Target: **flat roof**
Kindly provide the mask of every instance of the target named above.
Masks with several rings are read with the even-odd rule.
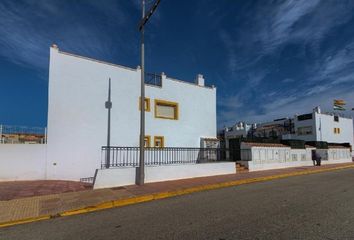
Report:
[[[60,53],[66,55],[83,59],[103,64],[121,68],[132,71],[137,71],[137,69],[135,68],[130,67],[104,61],[88,57],[72,53],[67,52],[60,50],[56,45],[55,47],[51,46],[51,48],[57,49],[59,54]],[[166,79],[168,79],[172,81],[183,83],[199,87],[210,89],[214,89],[216,88],[214,85],[210,86],[207,85],[201,86],[195,83],[183,80],[173,78],[169,77],[166,74]],[[152,86],[151,84],[145,83],[148,86]]]

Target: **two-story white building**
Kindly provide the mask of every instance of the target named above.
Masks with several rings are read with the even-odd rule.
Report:
[[[324,141],[330,143],[350,143],[351,146],[353,146],[353,119],[341,116],[337,114],[321,113],[321,109],[317,106],[312,113],[304,114],[295,116],[293,120],[294,128],[295,133],[291,134],[283,135],[283,139],[297,139],[307,141]]]
[[[110,77],[112,88],[111,131],[111,146],[139,146],[140,106],[139,102],[141,72],[140,68],[129,68],[84,57],[60,51],[57,46],[53,45],[50,50],[48,109],[47,161],[46,174],[48,179],[69,179],[78,180],[79,178],[92,177],[96,169],[100,168],[101,152],[101,146],[106,146],[107,136],[107,111],[104,104],[107,99],[108,82]],[[200,147],[203,139],[216,139],[216,88],[205,86],[203,75],[198,75],[195,84],[170,78],[163,74],[154,77],[155,83],[146,85],[145,116],[146,122],[145,139],[147,146],[156,147]]]

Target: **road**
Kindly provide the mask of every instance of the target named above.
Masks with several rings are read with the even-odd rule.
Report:
[[[255,183],[193,194],[102,211],[21,225],[0,229],[0,240],[14,240],[19,239],[34,240],[49,239],[53,240],[62,239],[88,240],[93,239],[205,239],[221,240],[240,239],[354,239],[354,169],[307,175],[259,183]]]

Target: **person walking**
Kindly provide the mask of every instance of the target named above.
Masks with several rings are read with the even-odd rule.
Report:
[[[321,156],[317,151],[316,154],[316,166],[321,166]]]

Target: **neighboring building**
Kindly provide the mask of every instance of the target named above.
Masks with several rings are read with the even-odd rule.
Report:
[[[135,69],[121,66],[62,52],[54,45],[50,50],[48,121],[47,150],[47,179],[69,179],[78,180],[85,177],[92,177],[96,169],[100,168],[101,152],[101,146],[106,146],[107,136],[107,110],[104,105],[107,99],[108,79],[111,78],[112,84],[111,146],[139,146],[140,108],[139,104],[141,71],[139,67]],[[146,75],[154,81],[146,85],[145,117],[146,121],[146,146],[157,147],[195,147],[215,145],[216,133],[216,88],[205,86],[203,75],[198,75],[195,84],[170,78],[163,73],[159,75]]]
[[[281,138],[284,134],[293,133],[294,133],[294,126],[293,119],[285,118],[281,118],[283,119],[277,119],[271,122],[264,123],[258,124],[256,128],[251,132],[247,135],[251,137],[269,138],[273,138],[273,139],[277,138]]]
[[[291,133],[283,135],[283,139],[295,139],[307,141],[324,141],[330,143],[348,143],[353,147],[353,119],[340,116],[338,114],[330,113],[321,113],[320,107],[316,107],[312,113],[295,116],[294,121],[294,127],[295,133]]]
[[[295,118],[289,118],[277,119],[272,122],[263,123],[251,125],[244,123],[235,125],[234,127],[225,129],[225,144],[228,148],[231,144],[229,142],[242,137],[253,138],[262,138],[286,140],[321,141],[331,143],[348,143],[353,147],[353,119],[344,117],[334,113],[321,113],[320,107],[316,107],[312,113],[293,116]]]
[[[225,133],[225,138],[236,138],[247,137],[249,134],[253,126],[251,124],[247,124],[244,122],[239,122],[230,128],[225,128],[224,135]]]

